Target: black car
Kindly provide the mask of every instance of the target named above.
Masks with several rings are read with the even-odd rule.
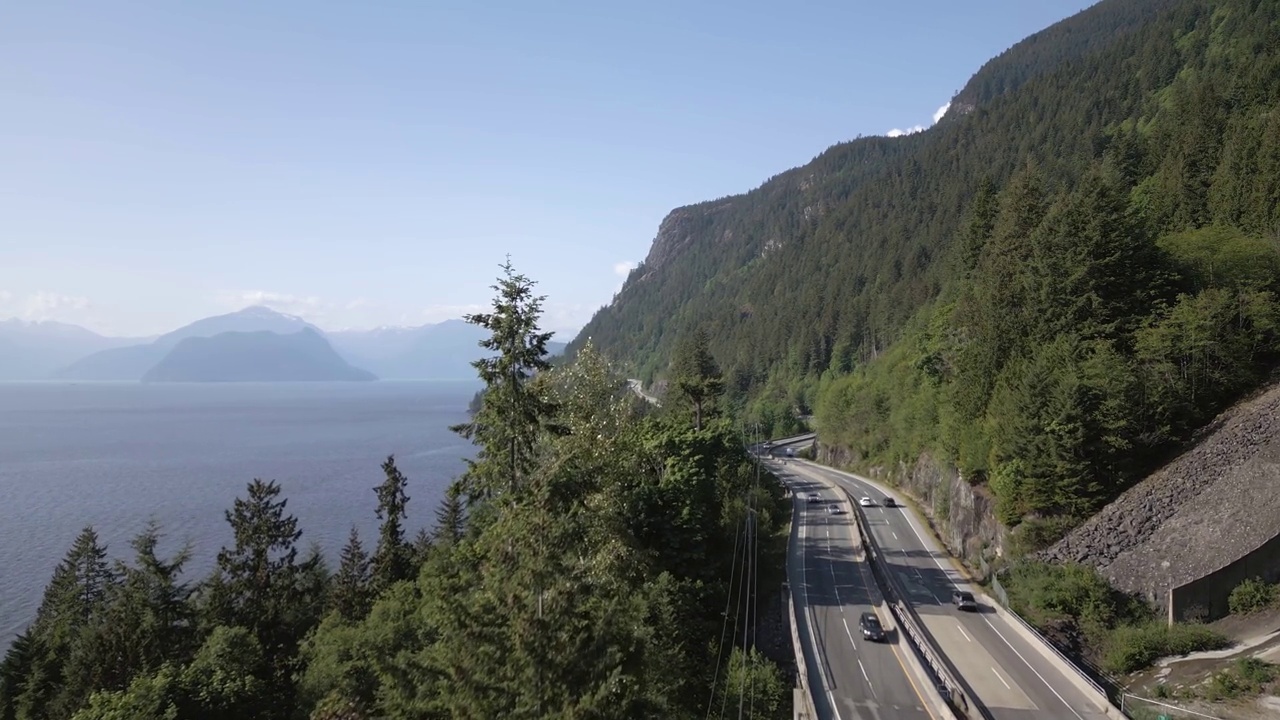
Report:
[[[885,507],[895,507],[896,505],[895,501],[892,497],[886,496],[883,503]]]
[[[977,606],[976,601],[972,593],[965,591],[955,590],[952,594],[952,601],[959,609],[977,611]]]
[[[885,633],[878,617],[873,612],[865,612],[861,614],[859,622],[864,639],[875,641],[883,641],[885,638]]]

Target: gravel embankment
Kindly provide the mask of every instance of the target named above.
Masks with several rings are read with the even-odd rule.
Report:
[[[1280,533],[1280,384],[1224,412],[1198,444],[1128,491],[1052,547],[1039,554],[1042,559],[1059,562],[1078,562],[1095,566],[1118,587],[1163,604],[1167,589],[1200,577],[1234,561]]]

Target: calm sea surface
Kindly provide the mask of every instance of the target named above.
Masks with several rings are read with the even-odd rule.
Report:
[[[467,405],[479,384],[454,382],[148,385],[130,384],[0,384],[0,652],[30,622],[52,570],[83,526],[93,523],[113,557],[130,558],[129,540],[153,517],[165,533],[164,551],[190,541],[194,554],[189,576],[203,576],[212,566],[217,550],[232,539],[224,514],[252,478],[278,479],[303,532],[301,544],[320,543],[332,566],[354,523],[369,549],[376,540],[375,486],[383,479],[379,464],[391,453],[409,479],[408,532],[431,525],[437,501],[474,449],[446,428],[465,419]]]

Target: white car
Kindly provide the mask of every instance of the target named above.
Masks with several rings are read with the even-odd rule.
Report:
[[[820,501],[820,497],[818,493],[814,492],[810,492],[807,496],[808,502],[813,503]]]
[[[862,497],[859,502],[860,506],[865,507],[874,507],[875,505],[874,501],[869,497]]]
[[[842,513],[842,508],[837,504],[832,504],[828,506],[828,511],[830,514],[837,515]]]

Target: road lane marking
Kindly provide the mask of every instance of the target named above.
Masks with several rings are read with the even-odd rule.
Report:
[[[1078,713],[1062,696],[1026,659],[991,622],[988,618],[982,618],[1001,639],[1018,657],[1072,713],[1078,720],[1084,720],[1083,716]],[[950,573],[955,569],[949,570],[929,548],[929,544],[924,539],[912,518],[908,514],[905,518],[910,528],[917,537],[925,551],[932,557],[936,565],[943,571],[944,575],[950,578]],[[862,482],[858,479],[857,483],[861,486]]]
[[[825,673],[822,666],[818,668],[820,681],[825,689],[829,700],[829,705],[837,720],[842,720],[827,679],[829,675],[833,675],[830,666],[825,657],[820,657],[816,646],[813,609],[808,600],[807,567],[807,548],[805,543],[807,526],[803,521],[803,514],[801,514],[798,535],[801,541],[800,545],[802,586],[809,639],[809,646],[813,652],[814,659],[825,667]],[[805,648],[800,648],[802,654]],[[806,678],[807,684],[811,678]]]
[[[925,700],[925,696],[912,673],[908,669],[898,643],[891,643],[891,649],[893,656],[916,695],[920,703],[931,720],[939,720],[932,707],[930,702]],[[868,577],[869,571],[866,565],[868,561],[864,558],[864,562],[858,563],[859,573],[863,580],[864,587],[870,592],[874,586],[876,594],[880,593],[878,586],[873,585],[874,581]],[[837,720],[841,720],[837,709]],[[888,615],[893,618],[891,610]],[[834,702],[832,704],[833,711],[835,709]],[[885,602],[882,596],[881,602]]]
[[[1011,686],[1001,677],[999,673],[994,666],[991,666],[991,670],[1007,689],[1012,690]]]
[[[958,627],[961,633],[965,638],[967,640],[971,642],[972,642],[972,640],[964,630],[962,625],[958,625]]]
[[[871,691],[874,698],[876,693],[863,664],[859,658],[858,660],[858,664],[866,682],[868,687]]]
[[[1004,642],[1045,685],[1079,720],[1085,720],[1057,691],[1018,651],[988,619],[984,617],[983,619]]]
[[[898,540],[898,536],[897,536],[895,531],[894,533],[891,529],[891,532],[895,540]]]
[[[857,645],[852,635],[846,619],[842,618],[846,632],[851,644],[856,654],[858,651]],[[842,611],[843,614],[843,608]]]

